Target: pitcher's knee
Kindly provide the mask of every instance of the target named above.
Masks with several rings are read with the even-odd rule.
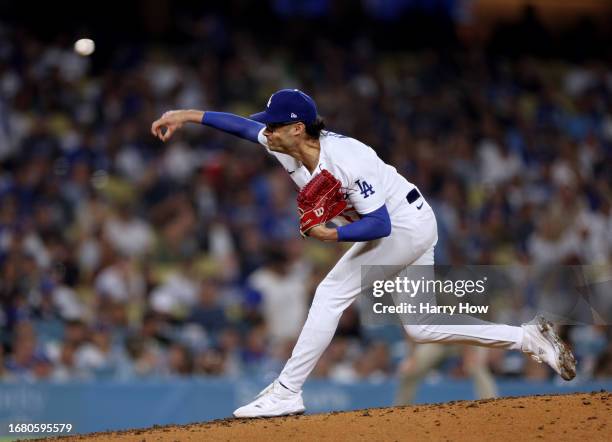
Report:
[[[344,310],[345,306],[332,296],[326,296],[326,293],[320,293],[318,289],[310,307],[306,323],[306,326],[321,329],[335,329]]]
[[[438,334],[431,330],[431,326],[415,325],[405,325],[404,328],[406,332],[412,340],[417,343],[424,343],[433,342],[437,341]]]

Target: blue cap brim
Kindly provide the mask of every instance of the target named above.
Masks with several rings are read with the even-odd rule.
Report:
[[[265,111],[254,114],[252,114],[249,118],[255,121],[265,124],[269,124],[274,123],[269,116],[266,111]]]

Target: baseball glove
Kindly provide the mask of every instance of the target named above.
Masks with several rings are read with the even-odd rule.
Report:
[[[341,190],[341,182],[336,178],[327,170],[322,170],[322,172],[310,180],[306,185],[299,193],[297,197],[298,210],[300,218],[300,233],[305,237],[310,229],[318,225],[324,224],[344,211],[347,206],[347,203]]]

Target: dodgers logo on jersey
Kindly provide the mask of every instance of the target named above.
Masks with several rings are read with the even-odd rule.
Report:
[[[354,182],[358,185],[361,195],[363,195],[364,199],[375,193],[375,192],[372,185],[368,184],[367,181],[356,180],[358,181]]]

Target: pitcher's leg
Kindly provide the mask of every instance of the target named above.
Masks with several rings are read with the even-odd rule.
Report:
[[[350,305],[361,290],[361,272],[360,263],[370,255],[375,253],[376,247],[363,243],[359,243],[352,246],[318,286],[307,318],[291,356],[278,378],[282,385],[296,392],[300,390],[306,379],[315,367],[319,359],[333,338],[340,318],[345,309]]]
[[[416,318],[412,315],[404,326],[409,336],[417,343],[442,343],[465,344],[519,350],[523,341],[523,332],[522,328],[483,321],[476,318],[465,316],[464,324],[440,324],[434,322],[439,321],[440,316],[431,314]],[[412,267],[406,269],[407,274],[414,278],[423,276],[427,279],[434,279],[434,248],[433,247],[412,263]],[[429,301],[435,304],[435,297]]]
[[[518,327],[487,322],[467,315],[458,315],[453,318],[455,324],[447,323],[439,323],[441,318],[431,314],[425,314],[420,317],[413,317],[404,322],[404,327],[409,336],[417,343],[447,343],[466,344],[494,348],[499,348],[522,351],[530,355],[539,362],[545,362],[549,365],[565,380],[570,380],[574,378],[576,373],[576,361],[571,351],[556,333],[552,324],[540,316],[536,317],[532,323]],[[416,260],[413,264],[424,264],[428,266],[433,263],[433,254],[425,253],[421,259]],[[421,274],[430,267],[418,268],[417,274]],[[407,272],[414,274],[413,267],[409,267]],[[433,277],[433,271],[429,277]],[[430,299],[431,303],[436,299]]]
[[[417,343],[443,343],[466,344],[495,348],[502,348],[512,350],[521,350],[521,346],[523,341],[523,328],[499,324],[485,323],[481,325],[433,325],[409,324],[404,327],[409,336]]]
[[[359,287],[351,291],[334,294],[326,289],[325,280],[318,287],[305,324],[300,334],[291,356],[279,376],[279,380],[285,387],[296,392],[300,390],[305,381],[316,365],[321,356],[330,343],[335,333],[340,318],[343,312],[353,301],[360,291]]]

